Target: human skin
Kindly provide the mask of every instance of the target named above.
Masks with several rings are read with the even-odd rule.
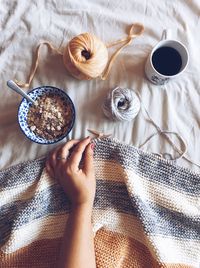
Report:
[[[60,268],[96,268],[94,242],[91,222],[92,210],[95,195],[96,185],[95,177],[94,173],[93,154],[94,145],[91,141],[90,136],[80,141],[78,140],[71,140],[64,145],[57,148],[50,154],[46,162],[47,171],[51,177],[53,177],[59,182],[70,201],[71,205],[71,210],[66,226],[63,238],[58,266]],[[82,158],[83,164],[80,169],[80,162]],[[66,158],[71,150],[70,157]]]

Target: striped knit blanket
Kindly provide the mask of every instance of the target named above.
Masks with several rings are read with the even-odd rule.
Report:
[[[95,149],[95,161],[97,188],[93,212],[93,222],[97,267],[105,268],[158,267],[200,267],[200,175],[189,170],[175,165],[170,162],[137,149],[132,146],[123,144],[113,139],[97,139]],[[44,158],[17,165],[0,172],[0,267],[43,267],[57,267],[57,263],[60,245],[69,211],[69,203],[60,186],[51,178],[47,174],[44,168]],[[83,264],[83,268],[87,268],[87,264]]]

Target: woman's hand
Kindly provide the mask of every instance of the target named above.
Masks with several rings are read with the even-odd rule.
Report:
[[[47,170],[51,177],[53,177],[58,180],[71,202],[72,206],[72,209],[80,206],[84,206],[92,208],[94,200],[96,187],[96,183],[95,179],[93,161],[93,153],[94,145],[91,141],[90,136],[81,141],[77,140],[72,140],[68,142],[64,145],[55,149],[50,155],[46,162],[46,166]],[[80,162],[82,158],[83,164],[80,169]],[[71,153],[69,156],[69,150]]]
[[[88,268],[96,268],[95,258],[94,243],[91,220],[93,203],[95,194],[96,185],[94,173],[93,158],[93,154],[94,144],[91,144],[91,140],[89,137],[81,141],[74,140],[69,141],[64,145],[57,148],[52,152],[46,162],[46,167],[49,174],[58,180],[71,202],[72,206],[72,210],[68,218],[61,248],[60,257],[58,267],[79,268],[86,264]],[[81,158],[84,164],[80,167]]]

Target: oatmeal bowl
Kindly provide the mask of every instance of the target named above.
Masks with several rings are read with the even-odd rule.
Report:
[[[52,144],[57,142],[61,140],[66,137],[74,126],[75,118],[75,108],[73,103],[70,97],[62,90],[58,88],[51,86],[43,86],[32,89],[28,94],[34,101],[34,104],[23,98],[19,106],[18,113],[18,120],[20,127],[22,131],[31,141],[42,144]]]

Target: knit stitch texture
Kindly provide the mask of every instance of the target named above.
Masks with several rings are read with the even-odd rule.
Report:
[[[95,152],[94,152],[97,187],[93,211],[93,227],[95,238],[95,246],[97,267],[103,268],[160,267],[200,267],[200,175],[189,170],[175,165],[171,162],[140,150],[130,145],[124,144],[112,139],[95,139]],[[0,172],[0,267],[57,267],[60,246],[70,207],[66,196],[56,181],[48,176],[44,167],[45,158],[19,164]],[[87,264],[83,264],[83,268],[87,268]]]

